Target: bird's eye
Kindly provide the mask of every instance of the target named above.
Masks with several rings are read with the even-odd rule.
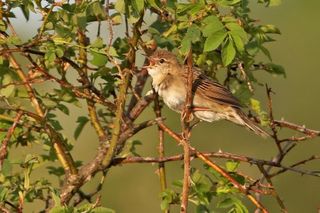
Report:
[[[161,64],[165,62],[165,60],[163,58],[158,61],[161,63]]]

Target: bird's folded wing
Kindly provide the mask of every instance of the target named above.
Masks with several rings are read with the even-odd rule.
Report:
[[[237,98],[226,88],[222,85],[217,82],[216,82],[205,75],[201,73],[201,71],[195,68],[193,68],[193,74],[194,72],[193,79],[194,83],[193,84],[193,92],[197,94],[202,96],[207,99],[223,105],[229,105],[233,107],[239,108],[242,106],[241,105]],[[187,65],[185,69],[186,71],[183,77],[187,78],[187,69],[188,71]]]

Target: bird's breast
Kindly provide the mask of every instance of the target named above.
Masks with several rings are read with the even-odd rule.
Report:
[[[181,112],[183,108],[185,100],[185,94],[183,94],[179,91],[172,89],[159,89],[158,92],[158,94],[162,97],[165,104],[171,109],[178,112]]]

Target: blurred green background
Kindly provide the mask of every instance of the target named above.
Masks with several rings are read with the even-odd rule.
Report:
[[[276,119],[283,118],[294,123],[303,124],[310,128],[320,129],[320,86],[319,82],[320,76],[319,64],[320,60],[320,0],[303,1],[299,0],[287,0],[277,7],[268,8],[252,3],[252,16],[267,24],[273,24],[280,28],[282,35],[274,37],[277,41],[268,45],[274,62],[285,67],[287,74],[287,78],[275,77],[263,72],[257,72],[256,77],[263,83],[267,83],[276,93],[273,97],[274,114]],[[157,165],[145,164],[137,164],[133,165],[125,165],[112,168],[109,172],[102,191],[102,205],[112,208],[119,212],[139,212],[143,213],[152,212],[160,212],[159,181],[156,173]],[[268,160],[277,153],[276,147],[270,139],[262,139],[242,128],[228,122],[221,121],[212,124],[203,122],[194,129],[191,142],[193,146],[202,151],[216,151],[221,150]],[[315,177],[303,176],[292,172],[288,172],[274,179],[274,184],[285,204],[290,212],[316,212],[320,206],[320,179]],[[73,156],[78,160],[88,160],[92,158],[98,145],[98,141],[94,131],[87,126],[78,141],[74,142]],[[141,156],[157,156],[158,137],[157,139],[157,127],[152,127],[133,138],[142,142],[137,151]],[[292,151],[285,162],[288,166],[293,162],[307,158],[313,154],[319,154],[320,146],[320,138],[303,142]],[[65,135],[72,138],[78,115],[87,114],[86,109],[75,108],[69,117],[61,115],[65,129]],[[18,14],[18,18],[14,23],[18,28],[18,35],[33,36],[32,26],[40,20],[33,16],[30,21],[26,23],[23,17]],[[172,181],[182,178],[181,162],[166,163],[168,182],[170,188]],[[179,115],[169,110],[165,106],[163,114],[167,119],[166,124],[178,131],[180,127]],[[170,155],[182,153],[182,148],[166,136],[165,143],[166,155]],[[262,201],[272,212],[280,212],[276,202],[272,197],[264,197]],[[239,171],[257,178],[259,173],[255,167],[242,164]],[[256,98],[266,103],[265,87],[256,86]],[[99,182],[100,174],[84,187],[88,191]],[[319,162],[308,163],[305,168],[320,170]],[[25,208],[26,212],[36,212],[38,208],[35,204]],[[35,177],[46,175],[45,168],[40,168],[38,172],[34,173]],[[150,108],[144,115],[145,119],[155,117]],[[193,160],[193,166],[202,167],[198,160]],[[254,208],[247,202],[253,212]]]

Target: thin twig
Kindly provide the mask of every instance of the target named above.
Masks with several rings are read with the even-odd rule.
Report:
[[[302,133],[308,135],[312,138],[318,136],[320,136],[320,131],[309,129],[307,128],[303,125],[298,125],[287,121],[281,120],[274,120],[274,122],[277,126],[282,127],[288,128]]]
[[[2,171],[2,168],[4,160],[7,156],[8,150],[7,151],[8,143],[13,134],[16,127],[17,127],[18,123],[20,120],[23,114],[23,112],[22,111],[18,111],[16,116],[13,122],[13,123],[10,128],[9,128],[5,138],[3,139],[0,150],[0,171]]]
[[[266,160],[249,157],[250,156],[239,155],[231,153],[219,151],[220,152],[208,152],[202,153],[204,156],[209,157],[226,159],[238,161],[245,162],[249,164],[270,166],[271,167],[279,168],[281,169],[277,172],[277,175],[285,171],[291,171],[303,175],[308,175],[313,176],[320,177],[319,171],[307,171],[294,168],[295,167],[302,164],[315,160],[319,160],[319,156],[313,156],[305,160],[301,161],[289,166],[285,166],[276,162],[272,160]],[[137,157],[117,158],[113,160],[113,165],[123,164],[138,163],[159,163],[179,161],[183,160],[183,154],[178,155],[170,156],[161,159],[156,157]],[[191,158],[199,158],[194,151],[190,153]],[[272,177],[276,175],[276,174],[271,174],[268,176]]]
[[[263,166],[264,165],[258,164],[258,167],[260,171],[264,176],[267,181],[270,185],[271,186],[274,188],[273,185],[271,178],[268,173]],[[278,194],[276,190],[275,191],[274,189],[273,194],[275,197],[278,203],[281,208],[282,213],[283,212],[287,212],[287,210],[282,200]]]
[[[244,79],[245,80],[250,91],[251,92],[255,91],[254,90],[250,80],[247,75],[243,67],[243,66],[242,62],[238,62],[237,65],[238,65],[238,69],[239,69]]]
[[[163,192],[165,191],[167,187],[167,183],[165,166],[165,162],[159,162],[158,165],[159,172],[160,186],[161,192]],[[158,151],[159,155],[159,159],[163,159],[165,158],[164,143],[164,131],[159,127],[158,126],[159,142]],[[154,101],[154,111],[156,115],[157,119],[161,119],[161,106],[159,102],[159,98],[157,94]],[[165,213],[169,213],[169,208],[162,211]]]
[[[283,169],[279,170],[278,171],[271,174],[269,174],[270,179],[271,178],[285,172],[286,171],[291,170],[291,172],[293,168],[298,166],[302,164],[306,164],[308,162],[319,159],[319,156],[314,155],[309,158],[295,163],[286,168],[281,168]],[[320,171],[313,171],[305,173],[306,172],[301,171],[300,174],[302,175],[306,174],[307,175],[311,174],[312,175],[320,176]]]

